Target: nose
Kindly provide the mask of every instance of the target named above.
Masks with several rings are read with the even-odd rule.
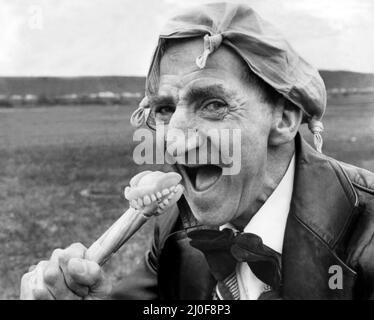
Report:
[[[191,126],[192,118],[192,114],[190,110],[185,106],[178,105],[175,110],[170,119],[168,127],[172,129],[185,130],[186,130]]]
[[[174,158],[186,157],[188,153],[196,150],[200,146],[201,142],[194,118],[192,112],[183,106],[177,107],[170,120],[166,137],[167,141],[167,151],[173,150],[171,154]]]

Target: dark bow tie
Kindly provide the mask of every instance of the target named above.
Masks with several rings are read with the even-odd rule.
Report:
[[[281,255],[277,252],[263,244],[262,239],[257,235],[250,233],[241,233],[235,234],[233,230],[229,229],[220,230],[203,229],[205,230],[195,230],[188,232],[188,236],[191,240],[190,244],[204,254],[206,258],[212,273],[217,281],[222,281],[234,272],[237,262],[247,262],[252,271],[256,276],[260,280],[271,287],[275,290],[279,290],[281,283]]]

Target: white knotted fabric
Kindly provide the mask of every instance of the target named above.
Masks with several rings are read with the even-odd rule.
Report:
[[[322,153],[323,140],[322,133],[324,131],[324,127],[322,122],[320,120],[312,118],[312,119],[309,120],[308,125],[309,130],[312,132],[314,139],[313,138],[314,145],[317,151],[321,153]]]
[[[130,120],[130,122],[133,127],[137,128],[141,126],[147,121],[150,111],[149,101],[146,95],[139,104],[138,108],[132,113]]]
[[[222,42],[223,38],[221,34],[216,34],[211,36],[207,33],[204,37],[204,50],[202,54],[196,58],[195,62],[197,66],[201,69],[205,68],[207,60],[210,54],[214,52],[220,45]]]

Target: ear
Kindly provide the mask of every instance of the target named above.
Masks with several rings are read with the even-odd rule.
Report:
[[[298,131],[301,124],[303,115],[302,110],[294,105],[283,97],[277,100],[277,102],[273,110],[273,119],[269,137],[269,145],[274,146],[278,146],[282,144],[288,143],[294,139]]]

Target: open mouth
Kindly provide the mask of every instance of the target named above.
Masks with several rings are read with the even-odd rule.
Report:
[[[208,164],[206,165],[177,165],[177,166],[185,180],[189,180],[194,189],[198,191],[205,191],[216,183],[222,174],[222,168],[215,165]]]

